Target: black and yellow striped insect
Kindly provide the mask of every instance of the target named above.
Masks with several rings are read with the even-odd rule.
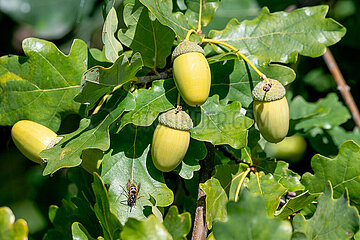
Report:
[[[132,208],[136,206],[136,202],[138,198],[142,197],[143,196],[138,196],[138,194],[140,191],[141,184],[140,182],[137,186],[135,183],[130,182],[130,179],[129,179],[127,184],[127,188],[124,188],[124,187],[120,185],[123,189],[125,191],[121,194],[125,194],[123,195],[127,196],[127,200],[122,201],[122,202],[126,202],[129,207],[130,205],[130,213],[132,209]]]

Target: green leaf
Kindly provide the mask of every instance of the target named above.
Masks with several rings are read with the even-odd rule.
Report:
[[[236,61],[219,62],[210,65],[211,69],[212,79],[211,90],[210,95],[217,93],[223,101],[227,102],[232,101],[239,101],[244,107],[248,107],[252,102],[253,100],[251,91],[260,80],[259,75],[242,60],[234,60]],[[295,72],[291,68],[276,64],[272,64],[268,65],[260,65],[256,67],[270,78],[280,81],[284,86],[292,82],[295,78]],[[211,57],[209,61],[213,61]]]
[[[215,95],[208,98],[206,102],[200,107],[201,111],[201,122],[191,130],[191,137],[201,141],[208,141],[215,145],[228,144],[237,149],[247,146],[248,127],[249,128],[253,125],[253,120],[245,116],[243,111],[239,102],[233,102],[230,104],[226,105],[219,103],[219,95]]]
[[[171,235],[173,240],[181,240],[186,239],[187,234],[190,232],[191,226],[191,216],[189,212],[184,212],[186,213],[179,214],[177,206],[171,206],[168,211],[168,212],[165,217],[163,223],[167,230]]]
[[[331,137],[336,146],[341,146],[344,142],[348,140],[352,140],[358,144],[360,144],[360,132],[359,128],[355,127],[353,131],[347,131],[343,128],[339,126],[337,126],[327,131]]]
[[[287,219],[290,215],[300,211],[314,201],[318,196],[318,194],[311,194],[307,191],[295,197],[288,200],[285,205],[283,205],[281,209],[275,213],[275,216],[281,219]]]
[[[252,195],[245,190],[238,202],[229,202],[227,206],[227,220],[224,222],[218,222],[214,223],[213,233],[216,240],[242,239],[247,240],[247,239],[268,240],[274,239],[279,240],[290,240],[292,231],[291,224],[287,221],[279,220],[279,219],[267,216],[265,202],[261,197]]]
[[[336,84],[333,78],[330,74],[325,74],[324,69],[325,68],[315,68],[308,72],[304,77],[304,82],[309,85],[313,87],[316,91],[321,92],[327,92],[330,90],[335,90],[336,88]]]
[[[135,53],[132,57],[130,63],[125,54],[122,54],[115,62],[112,66],[108,68],[101,67],[95,67],[90,69],[85,72],[81,79],[81,86],[80,93],[76,96],[74,100],[81,103],[85,104],[88,110],[93,108],[100,98],[115,87],[119,87],[132,80],[135,76],[137,72],[141,69],[143,65],[141,57],[139,53]]]
[[[195,29],[197,28],[199,17],[200,4],[202,4],[201,25],[205,27],[206,26],[207,26],[213,17],[216,11],[219,6],[220,1],[218,0],[206,0],[202,1],[194,0],[186,0],[186,4],[188,8],[185,14],[190,25]]]
[[[153,205],[163,207],[170,205],[173,201],[173,192],[166,186],[162,172],[156,169],[151,160],[150,145],[154,128],[152,127],[137,127],[130,124],[122,129],[119,134],[112,136],[111,150],[105,155],[102,164],[102,168],[101,175],[106,184],[110,184],[109,193],[111,208],[123,224],[128,218],[133,217],[140,219],[145,218],[144,212],[144,208],[148,206],[152,207]],[[127,194],[126,190],[128,181],[135,183],[138,187],[141,183],[140,191],[138,193],[139,198],[136,202],[136,206],[131,208],[127,203]],[[155,204],[149,201],[150,197],[154,200]]]
[[[234,200],[235,198],[236,191],[240,183],[240,179],[244,176],[247,165],[217,165],[215,168],[215,175],[204,183],[200,183],[200,187],[206,194],[206,220],[208,228],[211,229],[214,221],[221,221],[225,220],[227,216],[226,209],[226,203],[230,200]]]
[[[316,127],[320,127],[324,129],[330,129],[341,124],[346,122],[351,116],[348,110],[339,100],[336,93],[329,93],[326,98],[322,99],[315,103],[307,103],[300,95],[294,98],[290,105],[290,119],[298,120],[295,127],[295,131],[296,130],[304,129],[302,130],[306,131]]]
[[[186,36],[187,32],[192,28],[185,22],[181,22],[173,15],[172,10],[172,1],[163,1],[159,4],[160,3],[156,0],[140,0],[141,3],[146,6],[151,13],[157,18],[160,23],[172,29],[179,38],[179,40],[184,40]]]
[[[112,62],[115,62],[119,55],[119,54],[123,49],[121,43],[117,40],[115,36],[115,32],[117,31],[118,25],[118,20],[115,8],[113,7],[112,7],[109,12],[105,20],[103,27],[102,36],[102,40],[104,44],[105,55],[108,60]]]
[[[98,174],[94,172],[93,174],[94,178],[94,182],[92,183],[92,187],[95,195],[96,201],[94,208],[96,215],[99,220],[103,230],[104,238],[107,239],[117,239],[120,237],[120,233],[122,228],[122,226],[119,220],[115,214],[114,214],[110,208],[109,195],[102,179]]]
[[[82,224],[78,222],[74,222],[71,227],[73,240],[94,240],[96,239],[92,238]]]
[[[207,32],[214,29],[224,29],[226,25],[231,18],[235,18],[240,21],[247,19],[252,19],[258,16],[261,9],[257,0],[244,0],[240,1],[236,0],[228,0],[226,1],[220,1],[220,4],[213,17],[211,22],[205,27],[203,31]]]
[[[301,215],[297,215],[293,220],[294,232],[292,239],[308,239],[331,240],[351,239],[355,233],[359,230],[359,216],[356,208],[350,206],[346,197],[343,193],[338,199],[333,199],[332,184],[326,183],[325,191],[319,198],[317,208],[315,214],[309,219],[305,219],[305,217]]]
[[[289,164],[283,161],[277,161],[276,169],[275,170],[273,174],[275,179],[282,185],[290,191],[294,192],[303,190],[306,188],[301,184],[300,179],[301,177],[296,173],[289,169]]]
[[[345,28],[333,20],[325,18],[329,6],[316,6],[298,9],[290,13],[282,12],[270,13],[267,8],[263,8],[260,14],[256,19],[239,23],[236,19],[232,19],[227,25],[225,29],[221,31],[212,30],[209,34],[210,38],[223,41],[236,47],[240,52],[249,57],[254,63],[258,64],[274,62],[291,63],[295,62],[298,54],[314,57],[320,56],[325,52],[326,46],[334,44],[340,40],[345,34]],[[222,52],[220,48],[216,46],[215,51]]]
[[[318,154],[313,157],[311,161],[311,166],[314,172],[314,176],[308,172],[303,175],[302,182],[311,193],[320,193],[324,191],[324,184],[330,181],[333,186],[334,196],[336,198],[342,195],[346,188],[348,191],[350,199],[350,203],[360,209],[360,195],[358,194],[360,191],[360,146],[352,141],[347,141],[341,145],[338,155],[333,159],[322,156]]]
[[[62,140],[58,144],[51,148],[41,152],[41,157],[46,159],[47,163],[42,175],[51,174],[64,167],[73,167],[78,166],[82,162],[81,155],[83,150],[89,148],[97,148],[105,152],[109,148],[110,144],[109,127],[124,111],[128,111],[136,107],[131,94],[123,90],[118,90],[109,101],[116,101],[111,106],[115,105],[117,107],[113,110],[106,108],[90,118],[85,118],[81,120],[78,130],[72,133],[64,135]]]
[[[145,66],[155,70],[157,68],[164,68],[166,64],[166,58],[170,55],[175,35],[171,29],[161,24],[157,19],[153,20],[151,18],[147,8],[137,1],[134,3],[129,3],[124,6],[124,21],[128,28],[128,29],[118,31],[118,39],[126,46],[130,48],[135,52],[140,52]]]
[[[14,240],[12,239],[21,240],[27,240],[28,238],[28,229],[26,221],[22,219],[18,219],[15,223],[15,217],[13,213],[10,208],[6,207],[0,207],[0,239],[5,240]]]
[[[86,44],[80,40],[75,40],[71,48],[69,55],[65,55],[57,49],[53,43],[35,38],[28,38],[23,41],[23,49],[26,57],[12,56],[4,56],[0,58],[0,125],[14,125],[18,120],[26,119],[34,121],[44,125],[56,132],[59,128],[62,115],[78,112],[80,104],[73,101],[74,96],[79,92],[81,75],[87,68],[88,53]]]
[[[173,108],[176,102],[177,90],[172,79],[167,80],[158,80],[153,82],[151,88],[147,89],[137,89],[132,93],[135,99],[136,103],[136,107],[131,111],[127,113],[121,118],[121,122],[120,126],[118,130],[119,131],[126,125],[130,123],[139,126],[150,126],[154,122],[157,117],[159,113],[169,110]]]
[[[121,234],[121,239],[126,240],[172,240],[171,236],[164,226],[159,220],[158,218],[151,214],[148,218],[141,221],[134,219],[131,218],[127,221]]]
[[[275,179],[273,175],[269,173],[265,175],[265,174],[261,172],[256,174],[252,173],[250,175],[250,180],[247,187],[252,194],[257,194],[261,196],[265,200],[266,204],[266,211],[269,216],[273,216],[280,202],[280,197],[286,193],[287,189],[283,186]]]
[[[200,169],[199,160],[203,160],[206,156],[207,152],[207,150],[204,143],[191,138],[190,141],[189,147],[186,154],[184,158],[180,164],[174,171],[178,173],[182,178],[187,179],[192,179],[195,171],[201,170]]]

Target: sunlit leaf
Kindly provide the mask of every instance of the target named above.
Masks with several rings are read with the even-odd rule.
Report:
[[[77,166],[82,162],[81,155],[83,150],[89,148],[97,148],[105,152],[109,148],[110,144],[109,126],[125,111],[135,108],[135,103],[131,94],[123,90],[119,91],[113,97],[115,103],[109,105],[117,107],[114,110],[110,109],[105,109],[94,115],[89,118],[85,118],[81,120],[79,128],[74,132],[64,135],[62,140],[55,146],[49,149],[44,150],[41,154],[42,157],[46,159],[47,163],[43,173],[44,175],[51,174],[60,169],[66,167],[72,167]]]
[[[74,240],[95,240],[95,238],[92,238],[82,224],[78,222],[74,222],[71,227],[72,231],[72,235]]]
[[[215,63],[210,65],[212,76],[211,91],[210,95],[215,94],[219,94],[221,100],[226,102],[233,101],[239,101],[244,107],[248,107],[252,102],[253,100],[251,92],[257,83],[261,81],[259,75],[242,60],[236,60],[232,61],[228,61]],[[292,82],[295,78],[295,72],[290,68],[276,64],[272,64],[268,65],[261,65],[256,67],[270,78],[280,81],[284,86]],[[211,57],[209,61],[213,61]]]
[[[305,188],[301,183],[300,181],[301,177],[296,173],[289,169],[289,164],[283,161],[277,161],[276,169],[275,170],[273,174],[275,179],[282,185],[290,191],[294,192],[304,190]]]
[[[124,21],[128,28],[118,32],[118,38],[124,45],[130,48],[135,52],[140,52],[145,66],[155,70],[158,68],[164,68],[166,64],[166,58],[170,55],[175,35],[173,31],[168,27],[161,24],[157,19],[151,20],[148,9],[136,0],[135,3],[129,3],[124,6]]]
[[[250,173],[250,180],[247,187],[251,193],[260,195],[264,199],[266,203],[266,211],[269,216],[273,216],[280,202],[280,197],[286,193],[287,189],[283,186],[276,180],[272,174],[268,174],[258,173]]]
[[[125,240],[172,240],[172,238],[170,234],[166,229],[164,225],[160,222],[158,218],[151,214],[148,218],[140,221],[135,219],[130,218],[126,223],[124,227],[124,229],[121,234],[121,238]]]
[[[360,144],[360,132],[359,128],[355,127],[353,131],[347,131],[343,128],[339,126],[337,126],[327,131],[330,135],[336,146],[340,147],[344,142],[348,140],[352,140],[358,144]]]
[[[81,86],[80,93],[76,96],[74,100],[81,103],[85,104],[88,110],[93,108],[100,98],[105,94],[116,87],[120,87],[124,84],[132,80],[143,65],[141,57],[139,53],[135,53],[132,57],[130,63],[125,54],[121,55],[111,67],[105,68],[100,66],[96,67],[90,69],[85,72],[81,79]]]
[[[28,238],[28,227],[26,221],[22,219],[18,219],[15,223],[15,217],[13,213],[10,208],[6,207],[0,207],[0,239],[5,240],[14,240],[12,239],[20,240],[27,240]]]
[[[244,177],[246,165],[217,165],[215,175],[210,179],[205,182],[200,184],[200,188],[206,193],[206,220],[208,228],[211,229],[214,221],[221,221],[225,220],[227,216],[226,207],[227,201],[235,199],[236,191],[239,186],[241,177]]]
[[[354,234],[359,230],[359,216],[356,208],[350,206],[347,197],[343,194],[337,199],[333,199],[332,185],[327,183],[323,194],[319,197],[316,212],[310,219],[305,219],[304,215],[297,215],[293,220],[294,231],[292,239],[309,239],[330,240],[351,239]]]
[[[180,176],[185,179],[191,179],[193,176],[194,172],[199,170],[200,169],[199,160],[203,160],[206,156],[207,152],[207,150],[204,143],[202,142],[197,141],[193,139],[190,139],[190,144],[187,152],[183,160],[180,164],[174,171],[179,173]]]
[[[226,105],[219,103],[219,95],[215,95],[209,98],[200,108],[201,110],[201,122],[191,130],[191,137],[201,141],[208,141],[215,145],[228,144],[236,149],[246,146],[247,142],[248,129],[253,124],[253,120],[245,116],[242,110],[240,102],[234,102],[230,104]]]
[[[104,238],[107,239],[119,239],[122,226],[119,220],[116,216],[111,210],[110,207],[109,196],[103,181],[100,176],[96,173],[94,173],[94,182],[92,183],[92,187],[95,195],[96,201],[94,208],[95,213],[98,218],[103,230]]]
[[[336,198],[342,195],[346,188],[348,191],[350,199],[350,203],[360,209],[360,195],[358,194],[360,190],[360,146],[352,141],[347,141],[341,145],[338,155],[333,159],[328,158],[318,154],[313,157],[311,161],[311,166],[314,172],[314,176],[310,173],[306,173],[303,175],[302,182],[311,193],[320,193],[324,191],[324,184],[330,181],[333,186],[333,193],[335,198]]]
[[[163,223],[167,230],[171,235],[174,240],[179,240],[186,239],[187,234],[190,232],[191,226],[191,217],[190,213],[186,212],[181,214],[180,215],[176,206],[171,206],[168,211],[168,212],[165,217]]]
[[[242,239],[247,240],[255,239],[260,240],[288,240],[291,238],[292,228],[290,223],[273,217],[269,217],[266,212],[265,202],[260,196],[254,196],[247,191],[244,191],[238,202],[229,202],[227,205],[227,221],[214,223],[213,232],[216,240]]]
[[[109,12],[105,20],[103,27],[102,36],[102,40],[104,44],[105,55],[108,60],[112,62],[115,62],[118,57],[120,52],[123,50],[121,43],[117,40],[115,36],[115,32],[117,31],[118,25],[118,20],[116,11],[114,7],[112,7]]]
[[[187,33],[191,28],[189,25],[184,22],[181,22],[174,17],[172,11],[172,1],[163,1],[159,3],[158,0],[140,0],[141,3],[146,6],[151,13],[158,19],[160,23],[171,28],[180,39],[185,39]],[[170,5],[171,7],[168,6]]]
[[[250,57],[253,62],[257,64],[273,62],[279,62],[286,63],[295,62],[298,54],[314,57],[321,56],[325,51],[326,46],[332,45],[339,41],[346,31],[344,27],[331,19],[326,19],[325,16],[328,10],[328,6],[317,6],[298,9],[290,13],[284,12],[270,13],[267,8],[263,8],[259,16],[255,20],[239,22],[234,18],[229,22],[224,30],[220,31],[213,30],[209,32],[209,37],[217,40],[220,40],[232,45],[238,49],[246,56]],[[216,47],[215,49],[220,52],[220,48]]]
[[[186,3],[188,9],[185,13],[185,16],[190,25],[196,30],[199,20],[200,3],[202,5],[201,18],[201,25],[203,26],[207,26],[213,17],[216,11],[219,6],[220,1],[218,0],[205,0],[201,1],[195,0],[187,0]]]
[[[138,126],[150,126],[154,122],[158,115],[160,113],[174,108],[176,101],[177,92],[176,87],[172,79],[167,80],[157,80],[152,83],[152,87],[148,89],[140,89],[136,90],[131,94],[134,96],[136,103],[136,107],[131,111],[125,114],[121,119],[121,124],[118,131],[127,124],[132,123]]]
[[[23,41],[23,47],[26,57],[12,56],[4,56],[0,58],[0,125],[14,125],[18,120],[26,119],[34,121],[44,125],[56,132],[59,128],[62,116],[71,113],[77,113],[81,105],[73,101],[74,96],[79,92],[81,76],[87,68],[88,54],[87,46],[83,41],[79,40],[74,41],[69,55],[65,55],[57,49],[53,43],[43,40],[32,38],[28,38]]]
[[[307,191],[295,197],[288,200],[285,205],[283,205],[281,209],[275,213],[275,217],[276,216],[281,219],[287,219],[290,215],[300,211],[312,202],[318,197],[318,194],[311,194]]]
[[[290,119],[298,120],[294,129],[298,130],[302,129],[306,131],[310,130],[311,128],[320,127],[324,129],[330,129],[343,123],[347,121],[351,116],[348,110],[339,100],[336,93],[329,93],[326,98],[322,99],[315,103],[308,103],[300,96],[295,97],[290,104]]]

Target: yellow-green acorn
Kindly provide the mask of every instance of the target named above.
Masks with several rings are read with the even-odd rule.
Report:
[[[169,111],[160,115],[158,119],[159,123],[156,128],[154,132],[151,151],[152,157],[153,162],[156,168],[164,172],[168,172],[174,170],[178,166],[185,156],[189,145],[190,139],[190,130],[193,126],[193,123],[189,115],[180,108],[176,108]]]
[[[41,162],[40,152],[47,148],[49,145],[53,145],[55,140],[57,140],[57,134],[50,129],[42,125],[32,121],[26,120],[21,120],[14,124],[12,128],[11,133],[13,141],[22,154],[24,155],[29,159],[35,162],[40,164]]]
[[[207,99],[209,95],[211,83],[211,74],[210,70],[209,65],[204,55],[204,51],[199,45],[195,43],[190,41],[184,40],[174,50],[172,54],[173,64],[173,74],[176,84],[181,96],[188,105],[193,106],[199,106],[203,104]]]
[[[286,91],[282,84],[276,80],[270,79],[269,78],[269,82],[265,81],[265,80],[258,83],[253,90],[252,93],[254,99],[253,108],[256,123],[262,136],[269,142],[275,143],[279,142],[285,138],[288,132],[289,124],[289,109],[287,101],[285,95]]]

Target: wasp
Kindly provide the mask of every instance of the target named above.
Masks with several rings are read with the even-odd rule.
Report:
[[[130,180],[128,180],[127,186],[126,190],[123,186],[119,185],[123,188],[124,192],[122,194],[126,195],[127,196],[127,200],[121,201],[124,202],[126,201],[127,205],[130,206],[130,213],[132,209],[132,208],[136,206],[136,200],[143,196],[138,196],[139,191],[140,191],[141,184],[140,182],[137,186],[135,183],[130,182]]]

